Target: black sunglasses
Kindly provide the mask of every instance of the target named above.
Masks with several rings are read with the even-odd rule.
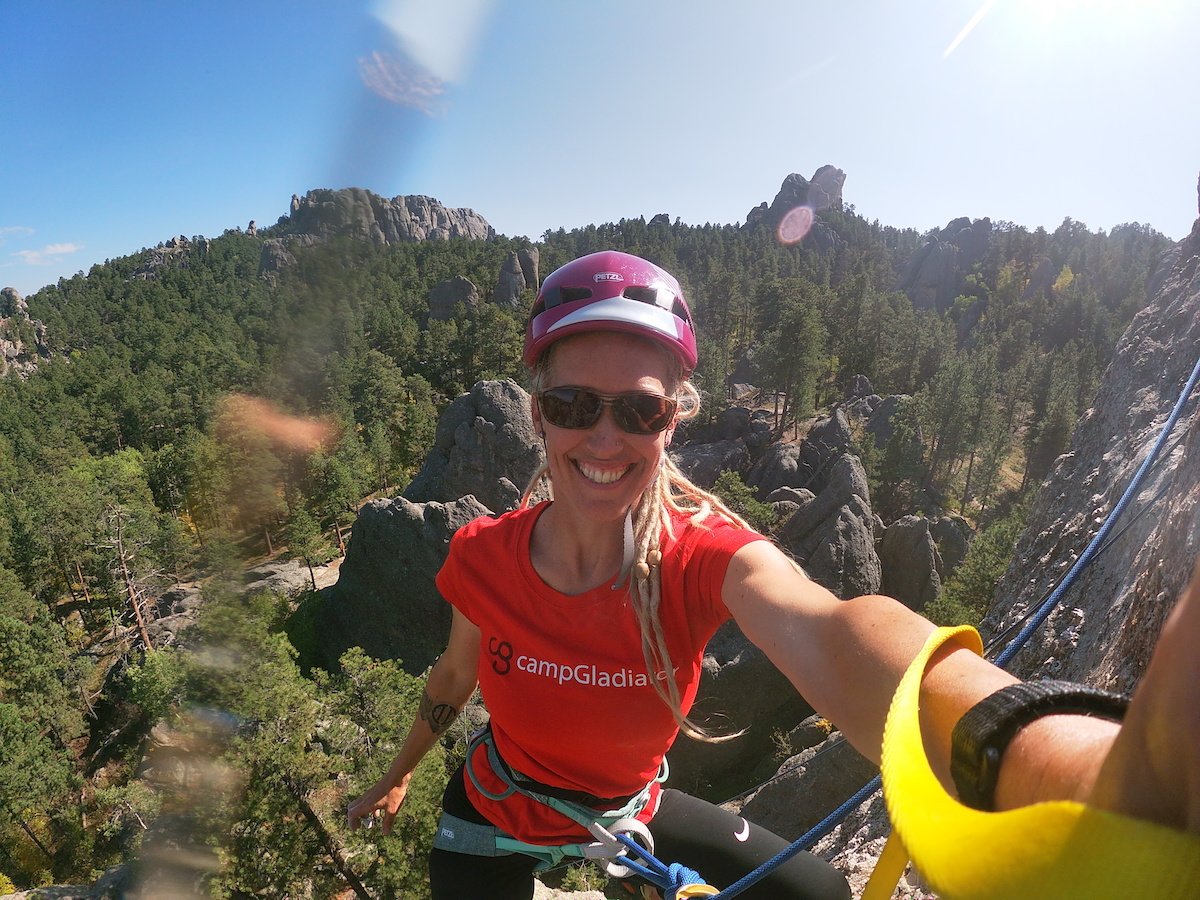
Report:
[[[608,395],[578,387],[557,387],[541,391],[537,396],[542,416],[554,426],[567,429],[588,429],[597,423],[604,407],[609,406],[617,424],[623,431],[633,434],[655,434],[669,427],[674,419],[678,404],[674,399],[650,392],[628,392],[615,395]]]

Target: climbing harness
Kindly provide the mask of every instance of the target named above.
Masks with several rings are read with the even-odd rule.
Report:
[[[475,788],[489,800],[500,801],[516,794],[538,801],[590,830],[596,825],[601,831],[591,831],[598,840],[561,845],[537,845],[517,840],[494,826],[470,822],[447,813],[442,813],[434,843],[437,848],[471,855],[496,856],[518,852],[538,859],[537,871],[544,871],[569,858],[604,860],[624,856],[627,844],[613,838],[636,834],[652,852],[653,843],[649,830],[637,817],[650,801],[653,785],[666,780],[669,770],[665,757],[655,778],[618,808],[602,811],[584,803],[554,795],[556,789],[543,785],[511,768],[498,754],[490,726],[484,726],[473,735],[468,746],[465,771]],[[481,746],[486,754],[491,771],[506,785],[499,794],[488,789],[481,783],[475,768],[475,753]],[[605,867],[618,878],[629,873],[614,861]]]
[[[934,892],[946,897],[997,898],[1027,897],[1056,898],[1099,897],[1154,898],[1190,896],[1200,884],[1200,836],[1070,801],[1044,802],[1001,812],[986,812],[967,807],[945,791],[929,765],[921,739],[918,702],[921,680],[931,655],[949,640],[982,654],[982,643],[975,629],[962,626],[935,630],[906,672],[895,694],[885,727],[881,768],[885,800],[894,830],[864,893],[863,900],[888,900],[911,856]]]

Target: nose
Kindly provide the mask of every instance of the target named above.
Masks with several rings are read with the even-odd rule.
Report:
[[[599,418],[593,426],[588,430],[589,442],[596,446],[603,446],[616,445],[622,441],[624,433],[617,423],[612,408],[611,401],[605,401]]]

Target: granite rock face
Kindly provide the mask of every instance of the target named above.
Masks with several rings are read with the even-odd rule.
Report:
[[[807,220],[811,226],[803,238],[806,244],[820,253],[828,253],[841,243],[841,238],[817,216],[820,211],[831,207],[840,209],[842,202],[842,189],[847,175],[843,171],[831,165],[825,165],[818,169],[810,180],[796,173],[788,175],[783,182],[779,191],[770,205],[764,202],[749,211],[744,228],[768,227],[779,234],[782,225],[789,214],[804,207],[811,213]]]
[[[1122,335],[1093,403],[1078,423],[1067,453],[1060,457],[1038,493],[1013,563],[1002,578],[985,625],[988,631],[1006,627],[1024,614],[1074,563],[1121,495],[1157,436],[1196,362],[1200,340],[1200,222],[1188,237],[1164,254],[1168,270],[1155,273],[1158,290]],[[1118,690],[1130,690],[1144,669],[1164,619],[1190,576],[1200,547],[1200,404],[1193,395],[1158,462],[1117,527],[1130,523],[1129,530],[1084,571],[1061,605],[1012,662],[1018,675],[1066,678]],[[1137,510],[1153,502],[1149,514],[1131,522]]]
[[[376,244],[464,238],[483,240],[494,238],[496,232],[484,218],[471,209],[446,207],[435,199],[421,195],[398,196],[389,199],[360,188],[318,189],[310,191],[303,197],[293,196],[289,215],[280,220],[274,231],[283,235],[309,234],[319,238],[350,237]]]

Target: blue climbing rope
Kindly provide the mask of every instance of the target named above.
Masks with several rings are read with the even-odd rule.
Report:
[[[1136,494],[1167,441],[1200,377],[1200,358],[1198,358],[1190,376],[1180,393],[1154,444],[1122,495],[1080,557],[1025,626],[997,657],[994,663],[1003,668],[1016,654],[1043,623],[1101,548],[1116,522]],[[796,854],[809,848],[826,835],[881,786],[881,778],[877,776],[841,805],[785,849],[715,896],[715,900],[726,900],[736,896],[768,875],[771,871]]]

